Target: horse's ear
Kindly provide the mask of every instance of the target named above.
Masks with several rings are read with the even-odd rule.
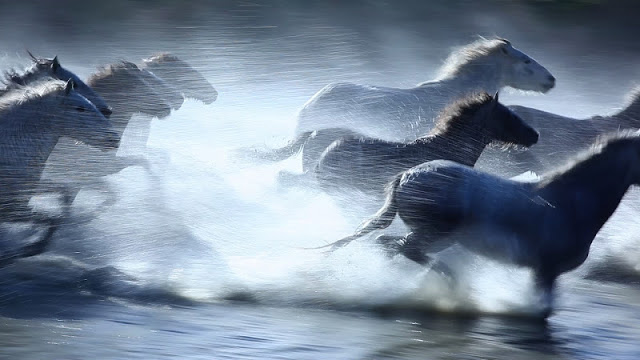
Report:
[[[499,91],[497,91],[494,96],[493,98],[493,102],[496,103],[499,101]]]
[[[69,79],[66,84],[65,89],[65,94],[68,95],[75,87],[75,82],[72,80],[74,79]]]
[[[60,64],[57,56],[55,56],[52,61],[51,68],[55,71],[56,71],[60,68]]]
[[[38,61],[38,60],[28,49],[26,50],[29,56],[31,57],[32,61],[34,61],[36,64]]]

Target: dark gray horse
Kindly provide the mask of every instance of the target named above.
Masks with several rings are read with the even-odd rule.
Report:
[[[583,119],[575,119],[521,106],[510,106],[510,108],[540,132],[540,140],[536,146],[524,151],[513,149],[503,153],[490,148],[482,154],[476,166],[480,169],[485,169],[500,175],[510,177],[530,170],[538,173],[542,173],[562,164],[590,145],[601,135],[607,132],[628,129],[640,129],[640,88],[635,88],[628,96],[629,100],[626,106],[618,112],[607,116],[595,116]]]
[[[140,69],[139,75],[161,96],[170,104],[173,110],[179,110],[183,104],[185,100],[181,92],[177,90],[174,86],[168,83],[163,79],[160,78],[146,69]],[[129,64],[133,67],[138,68],[135,64],[126,62],[123,63]]]
[[[166,53],[162,53],[143,60],[142,68],[147,70],[178,89],[187,98],[191,98],[202,101],[206,104],[210,104],[217,100],[218,93],[202,74],[196,70],[188,63],[174,55]]]
[[[626,131],[596,142],[592,149],[566,166],[550,173],[535,182],[522,182],[505,179],[446,160],[438,160],[425,163],[399,174],[388,186],[386,204],[353,235],[326,246],[336,249],[372,231],[388,227],[397,214],[410,229],[410,233],[396,243],[392,241],[388,249],[400,252],[410,259],[424,265],[432,260],[425,254],[437,252],[457,243],[475,253],[500,261],[532,269],[537,287],[541,293],[547,316],[551,310],[555,280],[561,274],[577,268],[586,260],[593,240],[600,229],[613,213],[631,185],[640,185],[640,131],[632,132]],[[384,241],[390,241],[391,237],[385,237]]]
[[[548,70],[526,54],[516,48],[506,39],[481,39],[453,51],[440,69],[437,78],[406,89],[345,83],[334,83],[326,86],[309,99],[297,115],[295,139],[280,149],[243,150],[238,154],[258,159],[280,161],[296,154],[302,146],[325,143],[324,136],[316,136],[316,141],[307,141],[316,130],[341,128],[371,137],[395,141],[411,141],[430,133],[437,115],[451,103],[472,93],[485,92],[492,94],[507,86],[519,89],[546,93],[555,86],[555,79]]]
[[[447,159],[472,167],[486,146],[494,142],[531,146],[538,141],[538,132],[499,102],[497,93],[494,98],[486,93],[478,93],[454,102],[441,113],[434,129],[426,136],[408,143],[394,142],[364,137],[349,137],[338,140],[324,151],[314,171],[317,181],[321,188],[329,193],[353,189],[382,197],[385,185],[401,172],[426,161],[438,159]]]

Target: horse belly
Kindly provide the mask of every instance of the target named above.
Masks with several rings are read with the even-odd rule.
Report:
[[[461,236],[458,237],[458,241],[463,247],[472,252],[501,263],[526,267],[535,267],[538,261],[537,253],[528,242],[519,235],[513,232],[502,231],[491,227],[482,227],[474,226],[466,229]]]
[[[412,140],[427,133],[417,133],[418,125],[425,117],[420,115],[420,109],[412,98],[405,99],[397,94],[389,94],[386,90],[372,89],[351,84],[338,84],[330,89],[329,86],[322,90],[311,99],[298,114],[296,130],[296,136],[305,132],[328,128],[345,128],[367,136],[386,140],[401,141]]]

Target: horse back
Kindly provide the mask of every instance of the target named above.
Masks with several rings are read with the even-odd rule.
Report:
[[[307,141],[304,144],[302,157],[303,165],[303,169],[305,172],[313,169],[319,161],[322,155],[325,151],[328,148],[336,141],[342,138],[349,137],[362,137],[363,135],[351,130],[343,128],[327,128],[314,131]]]
[[[423,96],[416,96],[411,89],[404,89],[385,87],[361,85],[349,83],[334,83],[326,86],[313,96],[298,113],[297,120],[296,134],[320,129],[341,127],[346,128],[374,137],[397,140],[414,139],[423,134],[417,134],[416,129],[420,123],[427,120],[431,123],[432,117],[432,108]]]
[[[511,177],[529,170],[538,173],[542,173],[561,165],[591,143],[598,136],[599,132],[593,121],[586,119],[582,120],[563,116],[523,106],[510,106],[508,107],[539,132],[539,140],[537,144],[527,149],[503,149],[487,148],[479,158],[476,167],[480,169],[486,169],[503,176]]]

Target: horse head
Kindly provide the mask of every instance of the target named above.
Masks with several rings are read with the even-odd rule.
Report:
[[[555,78],[547,69],[525,53],[513,47],[511,43],[504,39],[499,39],[500,42],[498,46],[499,51],[497,54],[503,62],[503,81],[505,86],[509,86],[517,89],[533,91],[545,93],[552,89],[555,85]]]
[[[537,143],[539,137],[539,133],[535,129],[529,125],[519,116],[504,105],[499,102],[499,95],[497,92],[486,105],[487,109],[486,115],[484,118],[485,126],[489,131],[490,136],[492,140],[510,144],[522,145],[528,147]]]
[[[61,136],[67,136],[93,146],[106,150],[116,149],[119,145],[119,136],[113,131],[113,127],[110,121],[102,115],[95,105],[76,90],[76,84],[71,78],[59,88],[56,95],[59,99],[59,106],[56,107],[56,113],[52,114],[54,119],[53,125]]]
[[[62,66],[59,61],[57,56],[51,59],[36,58],[31,52],[27,51],[34,63],[35,68],[39,71],[47,73],[50,77],[64,81],[73,80],[75,87],[75,91],[79,92],[96,106],[105,117],[109,117],[112,113],[111,109],[104,99],[86,84],[75,74]]]
[[[187,97],[199,100],[206,104],[210,104],[217,100],[218,93],[215,89],[206,79],[203,75],[186,62],[173,55],[165,53],[153,56],[143,61],[146,68],[160,78],[175,86]]]
[[[123,124],[116,124],[116,126],[126,126],[132,113],[143,113],[159,117],[167,117],[171,112],[171,107],[164,98],[157,93],[148,83],[142,79],[140,70],[135,64],[124,61],[118,63],[109,65],[104,67],[96,73],[91,75],[88,82],[92,87],[105,96],[114,107],[116,112],[126,117]]]

